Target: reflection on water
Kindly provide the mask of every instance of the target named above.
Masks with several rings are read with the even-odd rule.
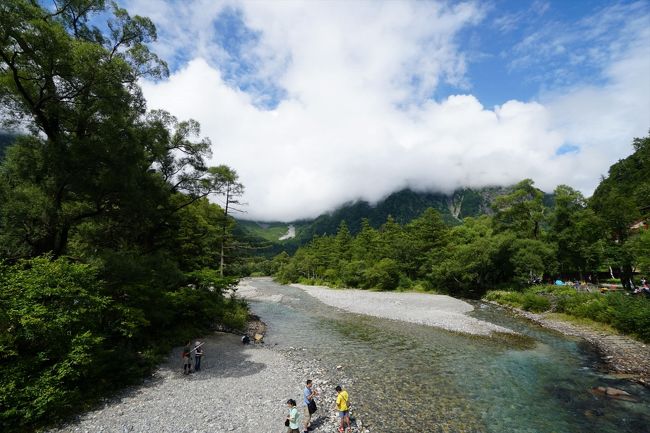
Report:
[[[524,337],[498,335],[491,338],[462,335],[424,326],[347,313],[325,305],[296,288],[278,285],[266,279],[258,279],[252,284],[263,289],[270,295],[282,295],[280,303],[252,302],[251,307],[269,326],[266,343],[306,348],[309,357],[317,359],[331,369],[340,364],[353,382],[349,389],[354,412],[377,432],[488,432],[492,433],[587,432],[646,432],[650,421],[647,411],[650,393],[639,385],[607,378],[593,368],[598,359],[588,346],[517,319],[498,307],[482,305],[471,315],[519,331]],[[603,385],[624,389],[638,398],[639,402],[616,401],[592,395],[588,389]]]

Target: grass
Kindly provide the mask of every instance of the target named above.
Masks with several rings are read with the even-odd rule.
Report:
[[[591,319],[580,317],[578,317],[563,313],[559,313],[547,312],[544,316],[549,319],[561,321],[570,323],[576,325],[586,327],[595,331],[602,332],[609,334],[621,334],[616,329],[609,325],[604,323],[595,321]]]

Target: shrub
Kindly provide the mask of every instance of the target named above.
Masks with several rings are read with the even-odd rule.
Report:
[[[551,304],[549,298],[542,295],[531,293],[524,293],[522,301],[522,308],[527,311],[538,312],[542,312],[550,310]]]

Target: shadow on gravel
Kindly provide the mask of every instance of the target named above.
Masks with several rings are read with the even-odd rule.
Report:
[[[258,347],[250,345],[242,345],[238,336],[230,334],[221,333],[217,333],[204,339],[204,356],[201,363],[201,370],[190,374],[184,377],[193,380],[208,380],[217,377],[232,377],[237,378],[257,374],[266,368],[265,364],[251,361],[251,351],[260,350],[266,350],[262,347]],[[180,353],[182,348],[176,348],[169,359],[166,366],[178,373],[178,377],[183,377]]]

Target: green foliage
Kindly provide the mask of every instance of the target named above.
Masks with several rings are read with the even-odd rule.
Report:
[[[633,269],[639,262],[644,263],[644,254],[640,254],[634,249],[639,246],[634,238],[638,234],[630,228],[636,222],[645,220],[646,224],[650,219],[650,177],[648,173],[650,169],[650,136],[642,138],[635,138],[633,144],[635,151],[632,155],[619,161],[610,167],[608,177],[602,180],[590,201],[590,206],[601,219],[607,234],[604,244],[605,259],[610,267],[620,270],[621,280],[627,288],[631,288],[630,281],[633,276]],[[645,250],[641,244],[641,251]]]
[[[66,415],[78,404],[83,394],[107,386],[102,376],[110,369],[105,363],[111,349],[105,343],[110,340],[113,327],[126,319],[114,307],[110,298],[100,294],[102,283],[97,276],[97,271],[87,265],[70,263],[64,260],[51,261],[46,257],[27,261],[21,261],[15,266],[0,265],[0,358],[3,366],[0,377],[0,425],[3,431],[21,431],[47,417]]]
[[[485,295],[485,299],[513,307],[535,312],[552,311],[567,314],[574,317],[583,318],[610,325],[620,332],[635,336],[645,342],[650,342],[650,301],[642,296],[636,296],[624,293],[597,293],[577,292],[574,288],[565,286],[533,286],[522,292],[510,291],[490,291]]]
[[[522,300],[522,308],[527,311],[537,312],[535,313],[543,312],[549,310],[551,304],[548,298],[538,294],[534,293],[525,293]]]
[[[363,287],[381,290],[394,290],[398,286],[400,279],[398,264],[393,260],[389,258],[382,258],[372,266],[366,269],[363,275]]]
[[[650,230],[644,230],[631,238],[628,244],[629,252],[634,256],[634,260],[639,271],[643,275],[650,275]]]
[[[517,239],[512,242],[512,250],[510,260],[513,271],[513,281],[521,286],[532,283],[535,277],[539,277],[544,275],[555,274],[557,266],[555,259],[556,252],[554,246],[545,242],[533,239]]]
[[[496,213],[494,219],[495,230],[499,232],[506,231],[514,232],[518,237],[537,239],[541,234],[541,227],[544,215],[543,193],[534,187],[534,183],[531,179],[526,179],[517,184],[511,193],[496,198],[493,204],[493,208]]]
[[[233,219],[227,215],[243,190],[235,171],[225,166],[209,167],[210,140],[200,138],[200,126],[195,120],[180,121],[164,111],[147,111],[138,83],[141,78],[157,79],[167,75],[167,67],[146,46],[157,38],[150,19],[130,15],[115,4],[99,0],[57,2],[44,8],[39,1],[15,0],[0,3],[0,99],[4,124],[21,124],[29,133],[11,139],[11,147],[3,141],[0,162],[0,264],[0,316],[0,431],[23,432],[82,409],[115,388],[142,377],[175,344],[221,325],[232,329],[242,327],[247,317],[246,304],[223,295],[236,281],[212,269],[234,263]],[[225,197],[224,210],[206,199],[211,193]]]
[[[286,234],[288,230],[287,224],[283,223],[271,223],[261,224],[251,221],[238,221],[237,224],[242,226],[245,230],[253,235],[271,242],[279,242],[280,237]]]

